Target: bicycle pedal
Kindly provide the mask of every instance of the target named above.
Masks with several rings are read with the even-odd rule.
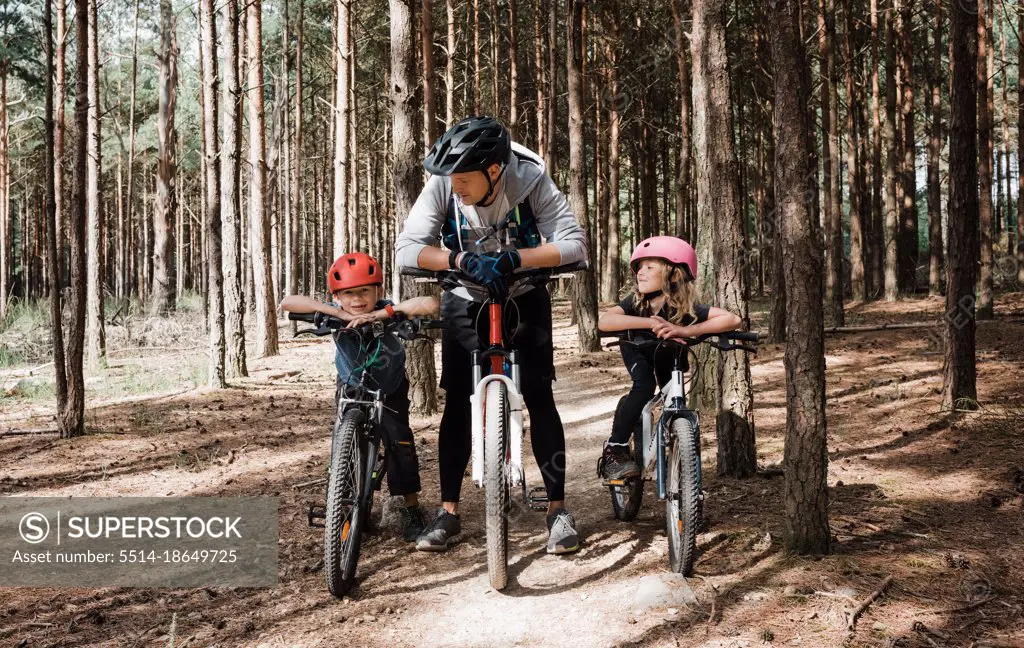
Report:
[[[309,505],[307,516],[309,526],[315,528],[325,528],[326,510],[325,506],[313,505]]]
[[[535,511],[545,511],[549,502],[550,501],[546,494],[546,489],[543,487],[535,487],[530,490],[527,501],[531,509]]]
[[[627,486],[634,482],[639,481],[639,477],[627,477],[629,478],[617,479],[611,479],[603,481],[602,486],[610,488],[622,488]]]

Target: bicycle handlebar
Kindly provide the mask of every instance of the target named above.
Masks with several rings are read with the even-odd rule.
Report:
[[[558,275],[578,272],[586,269],[590,266],[584,261],[551,268],[528,268],[513,273],[509,278],[510,284],[528,281],[539,283],[550,281]],[[433,270],[406,267],[401,269],[401,275],[406,276],[443,282],[457,280],[479,285],[468,275],[459,269]]]
[[[720,333],[705,334],[692,338],[677,339],[673,338],[656,338],[648,334],[639,333],[632,333],[636,335],[641,335],[641,339],[625,339],[622,334],[630,334],[631,330],[613,332],[599,332],[599,337],[618,337],[618,340],[605,346],[607,348],[626,344],[642,348],[662,345],[666,345],[680,349],[689,349],[702,343],[706,343],[722,351],[740,350],[757,353],[756,347],[745,345],[738,342],[752,342],[756,344],[763,336],[757,331],[735,331]]]
[[[288,312],[288,320],[307,322],[314,325],[318,328],[301,331],[299,333],[311,333],[318,336],[328,335],[334,332],[340,332],[356,334],[377,338],[392,332],[402,338],[408,340],[416,339],[422,330],[447,328],[448,322],[440,320],[417,318],[392,320],[388,321],[378,320],[364,324],[355,328],[350,328],[347,322],[335,317],[321,313],[300,313]]]

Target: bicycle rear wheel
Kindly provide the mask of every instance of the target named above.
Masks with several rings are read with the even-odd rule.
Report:
[[[642,474],[626,480],[623,484],[609,486],[614,516],[617,520],[630,521],[635,519],[640,509],[642,502],[644,482]],[[642,426],[639,422],[634,427],[630,441],[630,453],[640,470],[643,470]],[[616,415],[623,401],[626,397],[622,397],[616,408]]]
[[[507,388],[502,381],[491,381],[486,388],[484,442],[485,457],[485,480],[486,538],[489,581],[494,590],[502,590],[507,584],[508,511],[510,502],[510,495],[507,456],[509,440],[509,418]]]
[[[666,512],[670,563],[672,570],[685,576],[691,576],[696,556],[696,536],[700,520],[701,502],[700,453],[698,432],[690,419],[680,416],[672,420],[669,439]]]
[[[365,422],[365,414],[360,408],[350,408],[337,418],[332,441],[331,463],[327,494],[324,549],[324,566],[327,585],[332,595],[339,598],[349,591],[354,583],[362,535],[368,515],[362,504],[365,488],[365,450],[361,435]]]

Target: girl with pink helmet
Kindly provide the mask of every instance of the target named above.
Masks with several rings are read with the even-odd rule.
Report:
[[[635,277],[635,290],[618,304],[602,312],[598,325],[601,331],[608,332],[633,330],[648,331],[659,338],[685,338],[737,330],[742,323],[739,317],[723,309],[695,303],[695,279],[697,275],[697,257],[694,248],[684,240],[670,236],[655,236],[642,241],[635,249],[630,260],[630,267]],[[605,479],[623,479],[639,475],[640,470],[629,454],[630,435],[640,419],[643,407],[651,399],[659,385],[669,380],[673,364],[673,353],[645,351],[624,344],[620,348],[627,369],[633,381],[631,391],[621,399],[615,414],[611,436],[605,443],[601,463],[601,471]],[[687,369],[685,358],[683,370]]]

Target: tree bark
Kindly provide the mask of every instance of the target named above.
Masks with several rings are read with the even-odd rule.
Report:
[[[64,168],[65,146],[65,106],[67,99],[66,68],[66,48],[67,32],[65,0],[57,0],[56,34],[55,83],[55,117],[53,146],[54,166],[54,182],[55,218],[54,225],[56,236],[56,271],[58,275],[58,286],[64,285],[66,278],[66,269],[63,262],[66,239],[66,227],[67,219],[65,199],[65,179]]]
[[[819,39],[821,54],[821,77],[822,151],[825,199],[822,203],[824,207],[825,237],[827,254],[825,258],[826,271],[825,280],[829,319],[838,326],[845,322],[843,305],[844,293],[842,211],[838,125],[838,84],[835,74],[835,47],[836,37],[834,0],[819,0],[818,21],[821,32]],[[847,91],[849,96],[852,78],[849,68],[849,46],[851,35],[847,33],[844,44],[847,57]],[[853,281],[853,298],[864,300],[862,275],[859,282]],[[854,219],[854,215],[851,208],[851,244]],[[851,250],[851,262],[855,264],[854,249],[852,245]],[[848,18],[847,32],[851,23]]]
[[[585,46],[583,32],[583,0],[567,0],[567,69],[569,116],[570,172],[570,207],[584,232],[591,232],[585,173],[586,166],[584,133],[586,129],[584,118],[584,95],[582,67]],[[600,351],[600,341],[597,335],[597,293],[595,268],[591,265],[588,269],[578,274],[573,287],[573,307],[580,343],[580,350],[586,352]],[[591,245],[594,239],[590,236]]]
[[[845,0],[844,9],[846,24],[846,32],[844,40],[844,56],[846,60],[847,130],[848,139],[847,148],[847,180],[849,199],[851,249],[850,253],[852,298],[856,301],[863,302],[866,298],[864,259],[864,226],[858,189],[860,184],[859,175],[860,166],[858,161],[859,139],[862,135],[858,130],[859,100],[854,76],[855,70],[854,52],[859,48],[855,25],[852,0]],[[841,223],[829,233],[830,248],[836,244],[835,238],[839,236],[841,246]]]
[[[1017,286],[1024,286],[1024,217],[1024,173],[1020,173],[1024,166],[1024,127],[1024,100],[1024,75],[1018,73],[1018,116],[1017,151],[1018,185],[1015,253],[1017,272]],[[1017,9],[1017,35],[1024,34],[1024,4],[1018,2]],[[1018,50],[1017,54],[1018,70],[1024,69],[1024,47],[1018,37]]]
[[[509,123],[508,127],[513,141],[516,138],[519,124],[519,88],[518,55],[518,20],[516,0],[508,0],[509,18],[508,28],[509,42],[509,95],[510,99],[509,110]]]
[[[543,14],[544,2],[540,0],[535,0],[533,8],[534,22],[534,85],[536,97],[536,151],[542,160],[548,159],[546,130],[547,132],[546,117],[547,113],[545,100],[546,82],[546,69],[544,60],[544,45],[545,39],[543,29]]]
[[[976,406],[976,320],[975,301],[979,211],[977,136],[979,103],[979,73],[980,49],[978,41],[981,35],[978,12],[970,5],[963,3],[951,3],[951,95],[949,169],[948,242],[946,308],[944,320],[943,408],[972,409]]]
[[[421,0],[420,24],[423,68],[423,76],[422,83],[424,107],[424,123],[423,134],[425,150],[429,149],[439,136],[440,132],[436,118],[436,110],[434,93],[435,79],[435,63],[433,47],[434,32],[432,18],[432,0]]]
[[[902,97],[901,108],[903,141],[902,146],[903,155],[902,168],[903,203],[901,207],[900,247],[900,284],[903,291],[912,295],[916,289],[916,274],[919,257],[916,193],[916,148],[913,81],[914,81],[912,19],[915,0],[900,0],[898,23],[900,31],[899,46],[899,65],[902,82]]]
[[[930,68],[928,93],[930,125],[928,143],[927,181],[929,226],[929,295],[934,296],[942,295],[943,253],[941,203],[940,158],[942,144],[941,95],[942,27],[943,23],[941,3],[934,7],[933,32],[933,64]]]
[[[337,21],[336,26],[337,49],[336,54],[337,65],[336,88],[334,111],[335,126],[333,216],[334,229],[333,256],[336,258],[349,252],[348,229],[348,218],[349,212],[347,184],[349,159],[349,135],[348,120],[350,116],[349,105],[350,66],[349,61],[352,45],[348,40],[350,33],[348,27],[350,20],[350,0],[336,0]]]
[[[87,138],[80,136],[88,131],[88,80],[89,60],[87,47],[76,47],[76,77],[75,128],[79,136],[74,139],[75,147],[73,188],[68,225],[70,254],[69,325],[65,363],[67,382],[67,401],[58,413],[58,424],[61,438],[71,438],[84,434],[84,383],[83,364],[86,318],[87,293],[86,288],[86,190]],[[89,6],[87,2],[75,2],[76,43],[88,43]]]
[[[87,166],[88,254],[88,305],[87,358],[90,369],[94,371],[106,363],[106,347],[104,317],[105,251],[101,158],[101,125],[99,98],[99,72],[97,0],[89,0],[89,39],[87,48],[90,62],[88,79],[89,105],[89,122],[87,132],[89,151]]]
[[[305,229],[304,213],[302,209],[303,194],[302,185],[303,77],[304,19],[304,0],[299,0],[297,24],[297,37],[295,55],[295,89],[293,157],[291,171],[292,175],[291,188],[291,203],[293,214],[290,224],[291,239],[292,243],[288,251],[291,271],[289,276],[287,289],[289,294],[299,294],[299,278],[301,274],[299,249],[307,250],[304,241],[300,244],[300,221]]]
[[[216,24],[214,9],[214,0],[201,0],[201,18],[204,100],[204,142],[206,209],[206,265],[208,272],[207,296],[209,301],[208,325],[209,329],[210,359],[208,383],[210,387],[221,388],[226,387],[225,372],[225,322],[223,289],[220,196],[220,170],[218,164],[218,78]]]
[[[679,155],[677,164],[675,205],[676,213],[675,234],[683,238],[686,228],[685,224],[691,172],[691,132],[692,90],[690,76],[690,66],[686,56],[688,45],[686,41],[682,19],[682,0],[672,0],[671,6],[675,31],[675,42],[679,84],[681,96],[680,107],[680,136]]]
[[[455,121],[455,81],[454,77],[456,45],[455,30],[456,25],[455,6],[455,0],[447,0],[446,4],[447,18],[447,39],[446,62],[446,87],[447,91],[446,104],[446,128],[452,126]]]
[[[870,0],[871,52],[871,81],[872,91],[871,104],[872,126],[872,149],[871,158],[872,180],[871,213],[871,235],[869,241],[870,276],[871,298],[877,298],[884,288],[885,229],[882,204],[883,184],[882,134],[882,120],[880,112],[879,57],[879,33],[877,0]]]
[[[473,68],[472,103],[475,115],[481,115],[481,110],[480,53],[480,15],[479,0],[472,0],[473,47]]]
[[[407,218],[422,187],[421,158],[417,154],[415,117],[418,110],[415,88],[416,74],[412,17],[412,0],[389,0],[390,14],[391,69],[390,96],[392,111],[392,146],[396,225]],[[410,384],[409,396],[412,410],[429,415],[437,410],[437,403],[433,347],[428,343],[421,340],[408,343],[406,369]],[[422,289],[407,276],[401,282],[401,299],[419,294]]]
[[[979,284],[976,308],[978,320],[993,318],[993,293],[994,287],[993,264],[993,245],[994,209],[992,197],[993,180],[992,157],[992,81],[989,60],[991,21],[989,14],[988,0],[977,0],[978,24],[977,84],[978,156],[980,248]]]
[[[162,316],[174,309],[176,290],[174,219],[177,211],[176,198],[176,149],[175,110],[177,75],[177,48],[174,33],[174,15],[172,11],[170,0],[161,0],[162,29],[161,34],[161,52],[159,56],[159,100],[157,118],[158,152],[155,207],[153,222],[153,269],[150,311],[153,315]]]
[[[694,127],[700,217],[713,234],[715,304],[748,320],[746,279],[739,252],[742,247],[742,227],[737,184],[737,161],[733,150],[729,79],[725,35],[728,2],[724,0],[694,0],[693,5],[693,21],[691,41],[693,63]],[[719,352],[716,395],[717,401],[718,474],[745,478],[757,471],[749,361],[745,354]]]
[[[797,0],[772,0],[774,19],[770,23],[773,56],[775,89],[776,185],[782,231],[785,280],[787,287],[787,327],[790,333],[784,359],[787,390],[787,418],[784,457],[785,474],[786,544],[790,551],[803,554],[824,554],[830,551],[831,537],[827,515],[828,511],[824,343],[822,297],[822,258],[818,217],[808,196],[817,190],[814,170],[808,163],[812,158],[808,124],[809,75],[802,42],[795,28],[799,24],[800,4]]]
[[[547,26],[548,30],[547,46],[548,64],[548,72],[546,80],[548,85],[548,94],[546,123],[547,127],[545,132],[546,142],[545,148],[547,155],[545,159],[548,173],[553,179],[557,173],[557,162],[558,158],[555,147],[555,140],[557,117],[558,95],[558,87],[557,24],[557,10],[558,2],[551,1],[547,3],[549,13]]]
[[[263,59],[262,36],[262,0],[250,0],[247,12],[247,29],[249,60],[247,86],[251,97],[248,103],[250,180],[249,185],[249,212],[250,254],[252,262],[254,286],[254,307],[256,318],[256,353],[259,358],[278,354],[276,309],[270,263],[270,232],[266,210],[265,175],[266,171],[265,150]]]
[[[898,268],[899,217],[900,211],[896,193],[897,175],[896,148],[896,113],[897,99],[895,77],[895,67],[896,63],[893,27],[887,23],[885,29],[886,102],[884,123],[882,129],[882,144],[885,156],[884,183],[884,291],[886,300],[890,302],[896,301],[899,297]]]
[[[620,41],[620,27],[618,3],[613,3],[609,10],[611,25],[611,38],[605,40],[606,54],[608,62],[608,147],[608,209],[607,236],[603,298],[607,302],[617,302],[619,298],[621,269],[620,214],[619,194],[620,186],[620,130],[618,58],[618,49]]]

